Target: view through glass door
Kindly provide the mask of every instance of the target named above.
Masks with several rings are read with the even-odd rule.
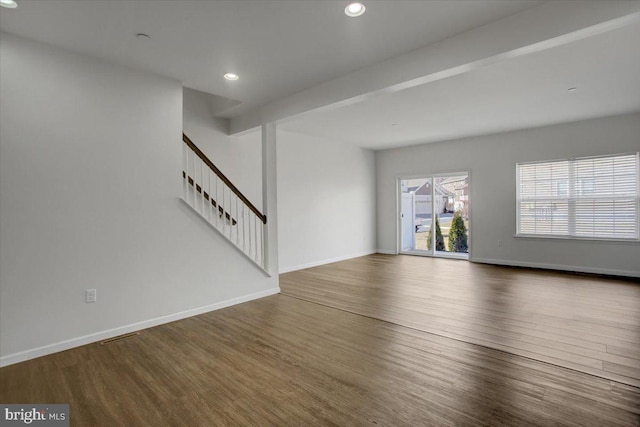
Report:
[[[449,175],[426,176],[421,178],[401,179],[400,184],[401,253],[442,256],[468,259],[470,233],[469,224],[469,173],[457,173]]]

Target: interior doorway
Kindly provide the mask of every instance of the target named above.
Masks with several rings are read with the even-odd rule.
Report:
[[[470,181],[468,172],[458,172],[449,174],[429,175],[416,178],[403,178],[399,180],[399,187],[400,253],[468,259],[470,243],[470,204],[469,193]]]

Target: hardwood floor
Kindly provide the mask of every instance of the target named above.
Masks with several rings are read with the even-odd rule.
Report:
[[[0,401],[4,403],[70,403],[71,426],[200,426],[233,425],[251,426],[368,425],[405,426],[640,426],[640,389],[522,357],[323,306],[284,295],[277,295],[142,331],[139,336],[105,345],[93,344],[0,369]],[[376,279],[373,271],[361,279]],[[388,262],[374,256],[374,262]]]
[[[632,281],[527,269],[493,266],[448,259],[377,254],[280,275],[280,283],[283,294],[442,336],[484,346],[575,370],[640,388],[640,284]]]

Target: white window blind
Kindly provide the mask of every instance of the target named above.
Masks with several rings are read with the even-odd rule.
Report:
[[[610,239],[639,239],[639,154],[631,154],[584,158],[532,163],[517,163],[517,234],[522,235],[537,235],[555,237],[597,238]]]

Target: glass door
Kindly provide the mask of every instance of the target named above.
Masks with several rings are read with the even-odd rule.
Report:
[[[400,252],[420,255],[439,256],[468,259],[470,233],[469,208],[469,173],[464,173],[450,174],[400,180],[400,215],[401,221]]]

